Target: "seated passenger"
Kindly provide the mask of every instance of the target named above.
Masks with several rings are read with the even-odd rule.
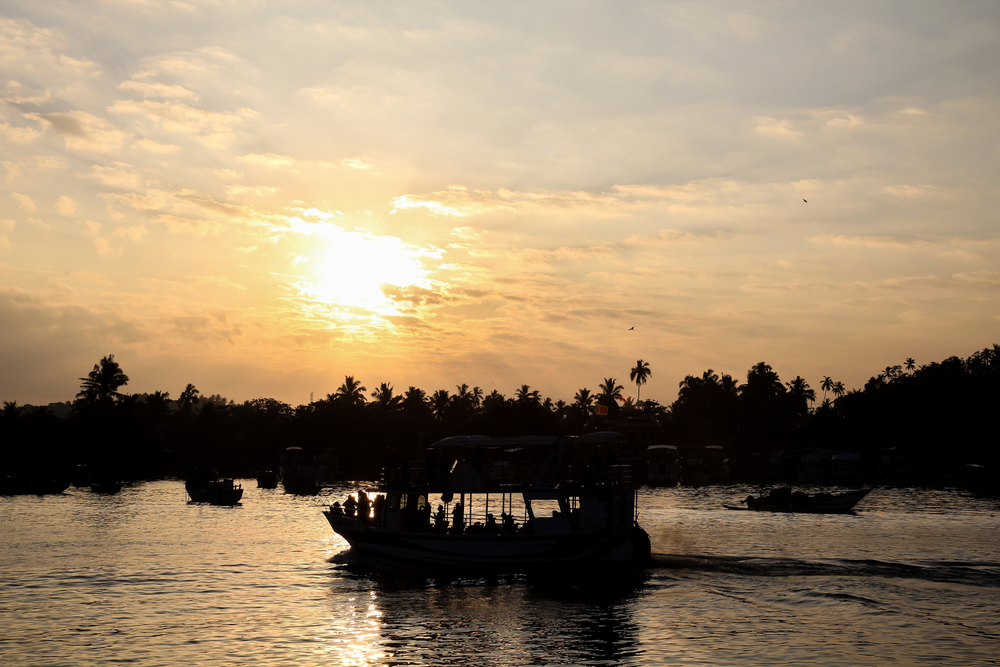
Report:
[[[486,519],[484,529],[484,533],[490,535],[496,535],[500,533],[500,527],[492,513],[488,513]]]

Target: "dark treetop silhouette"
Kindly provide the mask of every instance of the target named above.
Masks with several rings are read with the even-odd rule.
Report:
[[[749,368],[744,384],[712,369],[684,377],[675,401],[665,407],[652,400],[626,402],[615,377],[604,377],[596,394],[579,388],[570,404],[550,399],[523,383],[511,397],[464,384],[430,393],[411,385],[400,396],[389,382],[380,382],[367,401],[365,386],[349,375],[332,395],[298,408],[272,398],[258,398],[237,404],[218,395],[204,396],[189,383],[174,401],[166,390],[136,396],[120,392],[130,380],[111,353],[101,359],[82,381],[71,412],[67,403],[35,408],[5,401],[0,422],[0,468],[5,475],[31,467],[91,465],[116,466],[126,478],[181,474],[190,465],[232,474],[276,467],[285,446],[298,445],[308,452],[329,451],[342,475],[356,479],[377,476],[385,449],[392,446],[400,455],[419,459],[422,446],[451,435],[581,434],[598,430],[632,428],[657,442],[687,448],[720,446],[732,479],[757,480],[757,462],[809,448],[852,452],[861,456],[865,475],[874,481],[886,460],[906,461],[906,474],[919,481],[955,480],[962,471],[979,470],[994,476],[1000,458],[993,434],[995,407],[1000,401],[1000,346],[992,345],[965,358],[953,357],[919,366],[911,357],[872,376],[863,388],[850,391],[828,375],[822,379],[823,402],[814,407],[816,393],[801,376],[784,383],[766,361]],[[648,364],[640,359],[629,374],[638,391],[650,375]]]

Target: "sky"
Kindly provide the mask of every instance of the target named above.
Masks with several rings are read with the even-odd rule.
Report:
[[[373,391],[381,382],[433,391],[465,384],[510,395],[523,384],[562,401],[613,376],[633,396],[628,374],[640,358],[653,372],[640,395],[669,405],[682,378],[712,369],[744,379],[750,366],[765,360],[785,382],[800,374],[817,391],[824,375],[855,389],[887,366],[968,355],[1000,339],[1000,2],[308,2],[114,0],[46,2],[6,0],[0,14],[0,400],[34,404],[71,400],[95,362],[112,353],[130,379],[126,392],[181,392],[187,383],[238,402],[268,396],[296,405],[333,393],[348,374]]]

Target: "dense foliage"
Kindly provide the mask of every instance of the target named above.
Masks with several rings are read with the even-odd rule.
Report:
[[[849,450],[874,461],[885,448],[899,447],[926,460],[946,451],[949,462],[997,467],[999,460],[993,409],[1000,401],[1000,346],[994,345],[964,359],[955,357],[917,367],[911,358],[872,377],[863,389],[845,392],[842,384],[827,377],[822,382],[823,397],[816,408],[817,394],[800,376],[784,383],[764,361],[748,370],[745,383],[710,369],[683,379],[676,401],[666,408],[653,401],[634,402],[622,396],[623,388],[614,377],[603,378],[596,393],[582,387],[572,403],[554,402],[524,384],[510,397],[464,385],[428,393],[412,385],[400,394],[391,384],[381,383],[371,392],[355,377],[347,376],[336,392],[310,404],[294,407],[272,398],[260,398],[237,404],[218,396],[205,397],[190,383],[175,401],[165,391],[132,396],[118,391],[130,381],[111,355],[102,359],[82,381],[81,388],[67,417],[57,417],[50,407],[27,408],[5,402],[0,427],[0,462],[6,474],[26,468],[84,464],[114,468],[123,476],[142,477],[182,473],[194,466],[247,474],[261,468],[276,467],[285,448],[294,444],[310,452],[331,451],[343,476],[357,478],[374,476],[388,447],[405,456],[440,438],[460,433],[494,435],[581,433],[609,428],[627,429],[630,421],[653,424],[658,441],[688,448],[721,445],[736,479],[757,455],[809,447]],[[641,359],[630,375],[638,390],[652,372]]]

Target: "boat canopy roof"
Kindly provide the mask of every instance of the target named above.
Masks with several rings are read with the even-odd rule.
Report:
[[[534,436],[512,437],[492,437],[481,435],[474,435],[470,436],[454,436],[442,439],[432,444],[430,448],[437,449],[459,447],[516,448],[543,446],[551,446],[557,444],[563,436]]]
[[[629,444],[628,438],[619,432],[603,431],[578,436],[532,436],[510,437],[493,437],[482,435],[454,436],[442,439],[432,444],[430,448],[439,449],[457,447],[476,447],[509,449],[552,446],[567,438],[571,443],[585,445],[604,444],[625,445]]]

